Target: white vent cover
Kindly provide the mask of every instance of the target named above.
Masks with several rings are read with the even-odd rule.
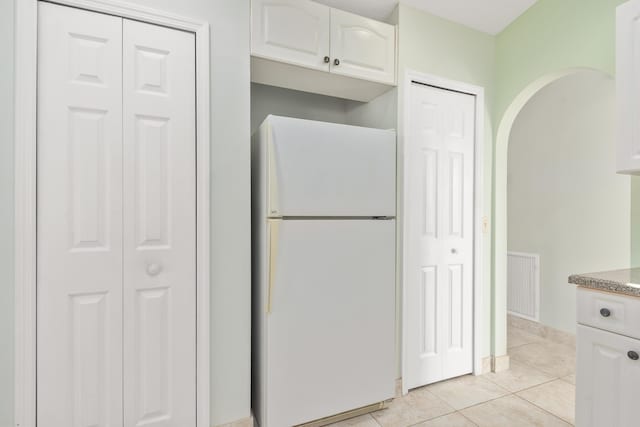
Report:
[[[539,255],[535,254],[512,252],[508,252],[508,275],[507,279],[508,287],[507,292],[508,306],[507,308],[509,313],[515,315],[534,321],[539,321],[540,280],[539,277]]]

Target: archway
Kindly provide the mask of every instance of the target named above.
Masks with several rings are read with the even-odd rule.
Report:
[[[507,354],[507,236],[508,232],[507,203],[507,193],[508,147],[512,129],[518,115],[528,102],[541,90],[557,80],[580,72],[591,71],[606,74],[599,70],[585,67],[574,67],[546,74],[527,85],[514,99],[506,110],[498,127],[496,135],[494,172],[493,181],[494,186],[493,251],[493,273],[492,336],[492,353],[497,357]]]

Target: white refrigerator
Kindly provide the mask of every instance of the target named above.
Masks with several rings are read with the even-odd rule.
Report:
[[[252,154],[253,237],[253,410],[260,427],[290,427],[361,408],[393,398],[395,387],[395,287],[396,139],[394,131],[374,129],[274,116],[268,116],[254,136]]]

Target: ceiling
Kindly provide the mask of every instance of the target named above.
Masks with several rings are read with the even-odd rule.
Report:
[[[402,0],[402,3],[489,34],[496,34],[500,32],[538,0]],[[397,0],[315,0],[321,3],[340,9],[345,10],[375,19],[382,20],[386,19],[393,10],[398,2]]]

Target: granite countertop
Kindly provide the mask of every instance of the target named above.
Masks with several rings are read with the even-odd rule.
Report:
[[[640,268],[617,270],[601,272],[571,275],[568,279],[569,283],[592,289],[639,297],[640,297]]]

